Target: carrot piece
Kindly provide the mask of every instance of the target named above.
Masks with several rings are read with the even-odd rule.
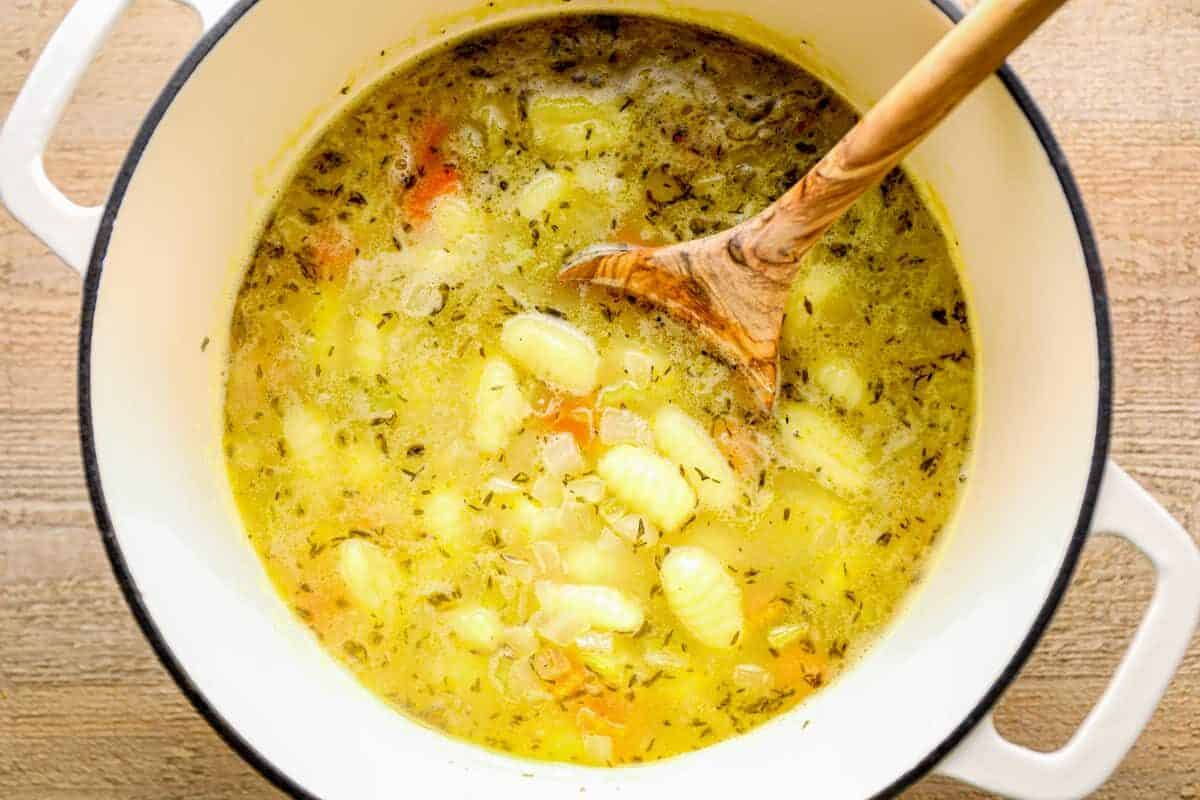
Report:
[[[752,628],[765,628],[780,621],[787,613],[787,604],[778,598],[777,594],[771,587],[760,584],[745,587],[743,604],[747,621]]]
[[[356,256],[356,248],[352,237],[345,227],[334,223],[326,223],[316,228],[313,233],[306,238],[300,254],[300,265],[302,271],[309,280],[340,283],[346,276],[349,266]]]
[[[558,432],[566,432],[572,435],[581,449],[585,449],[592,443],[595,433],[595,394],[582,397],[572,397],[550,396],[538,411],[538,417],[552,430]]]
[[[460,183],[460,174],[452,164],[446,163],[442,151],[442,145],[450,129],[448,122],[441,118],[433,118],[424,123],[416,133],[414,151],[415,182],[407,185],[402,204],[405,215],[412,222],[423,222],[428,220],[432,206],[439,197],[457,190]]]
[[[582,689],[590,675],[582,663],[568,652],[552,645],[546,645],[531,657],[531,665],[535,673],[546,684],[546,688],[556,697],[560,699],[572,696]]]
[[[626,761],[641,752],[643,740],[647,738],[647,724],[633,704],[623,692],[606,689],[598,694],[585,695],[580,702],[575,718],[577,728],[583,733],[610,737],[612,742],[614,758],[619,762]]]
[[[417,141],[417,158],[423,163],[438,157],[440,148],[450,130],[450,126],[446,119],[439,117],[433,117],[428,119],[419,127]]]
[[[830,678],[828,658],[821,653],[817,653],[810,642],[802,641],[788,646],[772,661],[772,668],[777,688],[782,689],[795,689],[801,694],[809,692],[823,685]]]
[[[404,215],[412,222],[426,222],[429,218],[433,204],[442,196],[456,191],[460,184],[460,175],[452,165],[439,164],[428,168],[409,191],[404,195]]]
[[[629,720],[631,703],[624,694],[608,690],[599,695],[586,697],[583,702],[584,706],[606,721],[608,725],[624,726]]]
[[[615,740],[623,736],[626,725],[596,710],[596,702],[599,698],[588,697],[582,704],[576,714],[576,725],[582,732],[596,735],[609,736]]]

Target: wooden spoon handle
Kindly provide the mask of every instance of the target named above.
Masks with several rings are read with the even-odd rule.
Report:
[[[742,245],[753,252],[759,261],[778,266],[780,272],[790,269],[790,274],[773,277],[790,281],[799,265],[795,262],[856,199],[881,179],[965,97],[1004,62],[1005,58],[1066,0],[983,0],[924,56],[803,178],[760,215],[743,235]]]

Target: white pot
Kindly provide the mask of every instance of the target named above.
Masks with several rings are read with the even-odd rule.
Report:
[[[40,154],[77,80],[128,0],[80,0],[49,43],[0,133],[0,193],[11,212],[85,275],[78,396],[85,465],[96,515],[118,579],[148,639],[190,700],[236,750],[284,790],[328,798],[458,797],[595,798],[727,797],[781,790],[803,797],[844,798],[894,794],[933,769],[1005,794],[1037,798],[1080,796],[1100,785],[1131,746],[1167,685],[1200,618],[1200,558],[1187,533],[1106,457],[1111,397],[1111,349],[1102,273],[1082,203],[1058,146],[1029,96],[1007,69],[989,80],[908,162],[941,195],[960,242],[979,347],[980,405],[974,462],[960,511],[909,606],[860,664],[800,708],[740,738],[654,765],[609,771],[529,762],[495,755],[419,726],[381,704],[325,653],[271,588],[236,515],[220,452],[222,376],[232,304],[257,224],[310,135],[383,71],[434,43],[490,21],[553,11],[640,9],[673,15],[684,12],[656,1],[518,0],[484,12],[480,0],[340,0],[244,0],[226,13],[229,0],[192,0],[208,30],[162,93],[139,132],[105,208],[77,208],[49,183]],[[1083,544],[1090,532],[1122,534],[1145,552],[1159,572],[1155,597],[1112,683],[1070,742],[1055,753],[1035,753],[1000,738],[988,711],[1026,660],[1061,598]],[[715,26],[748,25],[826,73],[861,107],[870,103],[936,40],[960,13],[940,0],[694,0]]]

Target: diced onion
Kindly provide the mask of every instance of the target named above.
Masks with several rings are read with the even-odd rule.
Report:
[[[518,659],[513,663],[507,674],[506,687],[509,694],[516,699],[531,702],[536,702],[554,699],[552,695],[545,690],[543,682],[533,671],[529,658]]]
[[[588,756],[598,762],[603,763],[611,763],[613,756],[613,749],[611,737],[588,734],[583,734],[582,737],[584,749]]]
[[[498,477],[492,477],[486,481],[483,488],[485,493],[491,493],[496,495],[517,494],[521,492],[521,488],[516,484],[509,480]]]
[[[614,642],[613,634],[608,632],[599,632],[591,631],[576,637],[575,644],[580,650],[584,651],[600,653],[612,653]]]
[[[532,547],[536,563],[542,573],[551,575],[559,573],[561,569],[561,561],[559,552],[556,544],[550,541],[541,540],[533,543]]]
[[[586,465],[574,436],[566,432],[549,435],[543,442],[542,449],[542,461],[547,471],[553,475],[564,475],[581,472]]]
[[[633,383],[639,388],[644,388],[649,385],[653,377],[654,361],[648,354],[636,349],[625,350],[622,356],[622,361],[621,365],[624,372]]]
[[[733,671],[733,683],[740,688],[763,691],[769,689],[772,684],[772,675],[764,668],[756,664],[738,664]]]
[[[517,596],[519,590],[517,580],[510,575],[496,575],[493,580],[502,597],[510,601]]]
[[[681,670],[687,667],[688,663],[687,658],[679,654],[666,650],[649,650],[644,654],[643,659],[647,665],[656,669],[671,670]]]
[[[614,504],[602,507],[601,514],[610,527],[619,537],[629,543],[639,546],[653,546],[659,541],[659,531],[655,526],[642,516],[630,513],[625,513],[620,506]]]
[[[533,565],[525,560],[506,553],[501,556],[504,560],[507,573],[521,583],[527,584],[532,582],[535,576],[535,569]]]
[[[585,616],[569,609],[557,608],[552,611],[540,610],[532,615],[530,622],[540,637],[560,646],[567,646],[573,643],[576,638],[588,631],[589,625]]]
[[[601,443],[608,446],[625,443],[649,446],[654,442],[649,423],[645,419],[633,412],[618,408],[606,408],[601,412],[599,427],[599,436]]]
[[[773,627],[767,632],[767,641],[770,647],[776,650],[780,650],[797,640],[805,633],[806,629],[805,625],[795,624],[785,624]]]
[[[538,646],[538,639],[533,629],[527,625],[509,627],[505,633],[505,641],[507,646],[512,649],[517,658],[527,657],[535,652]]]
[[[417,590],[417,595],[423,598],[436,596],[451,597],[455,590],[454,585],[446,581],[429,581],[419,586]]]
[[[599,503],[605,496],[605,485],[603,480],[594,476],[588,476],[567,483],[566,489],[576,498],[584,502],[594,504]]]
[[[446,298],[443,288],[443,281],[441,276],[431,273],[422,273],[413,274],[406,282],[401,297],[400,308],[406,315],[417,318],[426,317],[436,313],[443,308]]]
[[[530,496],[544,507],[551,507],[560,505],[563,497],[563,486],[560,479],[551,475],[543,474],[534,480],[530,487]]]

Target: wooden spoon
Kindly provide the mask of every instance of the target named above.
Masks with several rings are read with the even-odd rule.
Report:
[[[606,245],[589,247],[559,273],[563,281],[585,281],[623,291],[658,306],[695,327],[749,381],[752,393],[765,412],[772,409],[779,384],[778,349],[785,302],[803,256],[853,203],[892,170],[913,147],[1066,0],[983,0],[902,78],[797,184],[764,210],[732,228],[703,238],[661,247]]]

